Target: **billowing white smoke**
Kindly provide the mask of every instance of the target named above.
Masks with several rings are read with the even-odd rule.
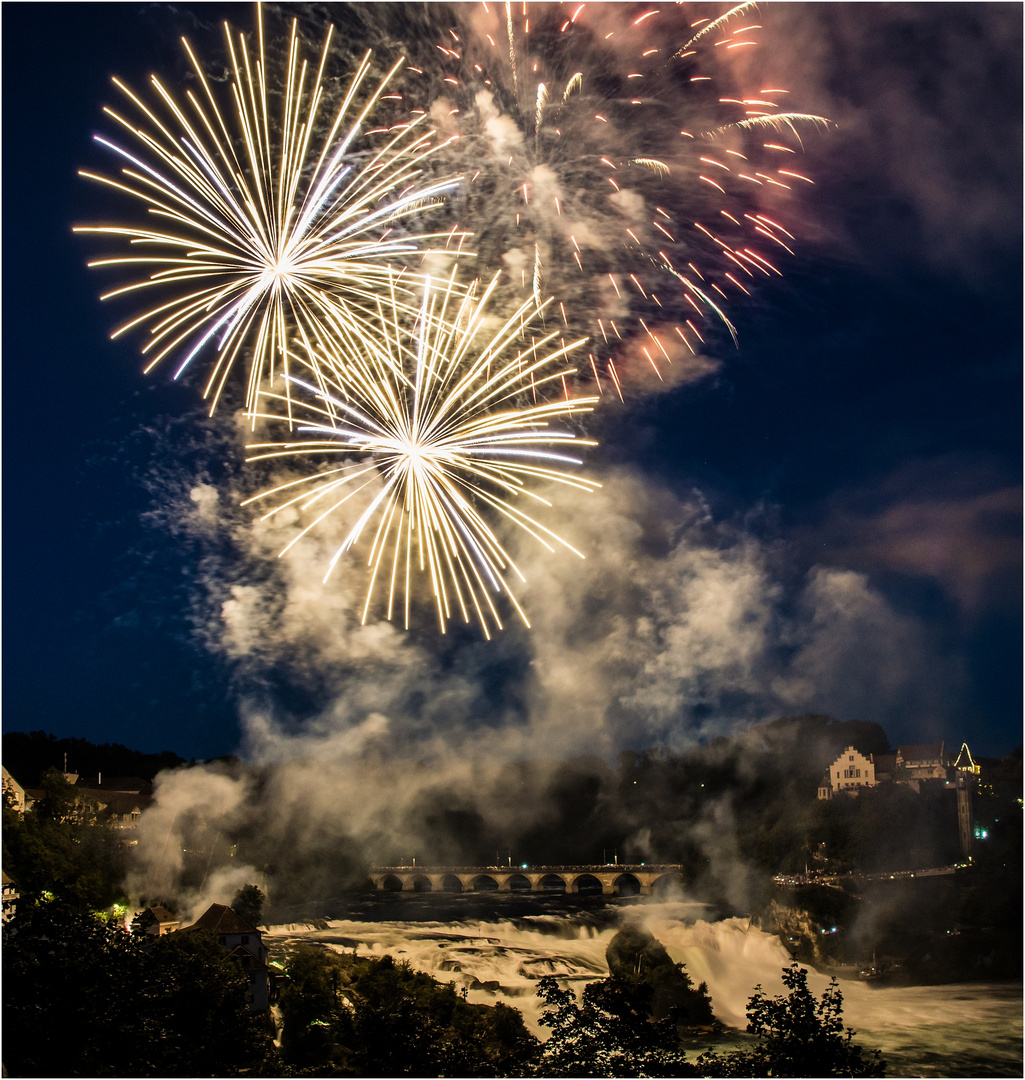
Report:
[[[885,720],[897,709],[929,709],[951,683],[932,661],[923,628],[892,610],[861,574],[816,567],[795,590],[780,579],[774,550],[742,527],[717,524],[699,497],[680,499],[626,468],[608,472],[598,493],[561,495],[544,521],[588,556],[546,551],[527,536],[507,538],[527,582],[518,596],[533,622],[529,633],[514,624],[488,644],[476,633],[441,636],[429,626],[410,634],[382,620],[378,609],[361,625],[366,569],[355,557],[344,560],[325,586],[321,579],[343,527],[326,522],[280,559],[273,558],[297,524],[235,520],[207,486],[194,487],[182,503],[195,535],[217,534],[217,520],[235,546],[235,560],[203,559],[206,587],[197,617],[208,645],[224,656],[239,685],[244,756],[262,768],[260,786],[204,768],[165,775],[139,837],[137,890],[151,897],[169,889],[181,868],[178,837],[185,821],[200,820],[230,848],[233,834],[250,829],[305,860],[340,867],[390,852],[416,852],[452,810],[476,814],[483,835],[525,829],[544,820],[549,783],[562,761],[580,753],[610,756],[623,747],[657,745],[681,749],[701,738],[734,732],[773,714],[815,711]],[[716,878],[744,889],[741,861],[727,843],[731,806],[726,798],[693,823],[693,841],[709,852]],[[317,703],[306,714],[288,712],[279,704],[282,679]],[[264,874],[253,865],[220,882],[222,891]],[[539,762],[511,786],[504,771],[509,761]],[[213,873],[196,886],[209,899]]]

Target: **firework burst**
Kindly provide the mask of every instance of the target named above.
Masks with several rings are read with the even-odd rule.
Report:
[[[401,605],[406,628],[417,575],[429,582],[441,630],[457,613],[465,623],[475,618],[486,635],[503,624],[494,599],[503,593],[526,625],[528,620],[515,595],[512,579],[526,580],[499,536],[499,523],[516,526],[551,551],[557,545],[584,556],[520,507],[521,502],[550,505],[534,488],[539,484],[562,484],[589,491],[601,486],[570,471],[582,462],[565,450],[590,443],[550,424],[591,410],[597,398],[571,398],[565,388],[573,372],[565,358],[584,341],[560,344],[554,330],[526,345],[525,332],[531,321],[542,316],[549,302],[537,305],[531,297],[495,327],[486,312],[499,282],[495,277],[479,298],[458,290],[452,276],[446,282],[426,284],[415,320],[392,288],[379,302],[377,324],[368,335],[315,348],[304,356],[306,366],[320,374],[317,382],[290,377],[294,389],[301,387],[311,395],[303,404],[309,421],[298,426],[302,439],[251,445],[252,460],[319,458],[327,462],[317,473],[277,485],[248,500],[280,499],[266,517],[297,506],[307,521],[281,555],[324,520],[362,499],[364,503],[328,565],[325,582],[344,554],[362,539],[367,540],[369,579],[362,616],[364,623],[379,592],[390,620]],[[271,401],[284,402],[285,394],[266,394]],[[553,385],[563,393],[554,397],[544,392]]]
[[[679,6],[484,3],[438,38],[438,65],[442,80],[425,70],[432,94],[445,93],[456,106],[467,185],[459,194],[462,218],[473,221],[480,255],[510,267],[512,283],[539,298],[542,290],[555,292],[567,304],[561,315],[568,332],[589,334],[594,344],[585,369],[598,389],[619,390],[623,369],[661,379],[672,360],[700,354],[711,334],[737,336],[729,316],[730,305],[751,295],[760,281],[780,276],[782,261],[793,254],[795,230],[785,224],[795,188],[811,181],[793,164],[802,151],[801,131],[827,124],[822,117],[787,110],[785,90],[769,87],[743,93],[733,89],[735,61],[758,42],[757,6],[750,2],[689,22]]]
[[[254,413],[261,383],[288,369],[288,343],[294,335],[307,344],[373,319],[375,296],[390,281],[390,264],[437,249],[460,250],[465,235],[407,232],[408,223],[455,186],[459,177],[428,181],[425,160],[444,147],[422,113],[411,118],[393,84],[404,62],[400,60],[376,86],[369,78],[371,54],[364,55],[330,120],[324,123],[325,69],[332,40],[328,30],[316,69],[301,58],[296,23],[292,24],[283,79],[273,85],[268,75],[262,16],[258,5],[255,52],[225,24],[230,73],[227,92],[218,94],[188,42],[182,39],[198,83],[179,102],[154,75],[152,106],[115,78],[136,119],[105,109],[132,141],[128,146],[97,136],[124,164],[117,179],[86,171],[80,175],[114,189],[146,210],[145,224],[81,226],[75,231],[105,236],[128,250],[89,263],[127,272],[131,278],[103,298],[158,295],[158,300],[114,331],[114,338],[136,327],[146,328],[147,371],[171,355],[177,360],[176,379],[200,353],[213,353],[212,366],[204,391],[213,411],[236,360],[249,361],[246,409]]]

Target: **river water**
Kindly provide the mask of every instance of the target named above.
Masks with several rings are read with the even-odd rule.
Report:
[[[511,909],[475,906],[469,896],[464,906],[450,902],[441,907],[411,899],[346,913],[346,918],[310,920],[273,926],[263,939],[279,962],[298,941],[319,942],[339,951],[368,955],[390,954],[442,980],[468,989],[469,1000],[492,1004],[500,1000],[520,1009],[530,1027],[538,1034],[535,989],[537,978],[550,973],[577,987],[606,975],[605,949],[618,928],[629,921],[641,923],[664,944],[673,960],[684,964],[694,983],[707,982],[716,1016],[728,1027],[744,1030],[746,1001],[759,982],[769,994],[782,993],[781,970],[791,959],[778,939],[737,918],[714,919],[703,905],[635,899],[631,902],[598,902],[583,908],[531,907],[528,900]],[[857,1043],[883,1051],[890,1077],[1022,1076],[1022,985],[1004,983],[898,987],[842,979],[845,1022],[857,1031]],[[828,976],[811,970],[808,984],[819,994],[828,983]]]

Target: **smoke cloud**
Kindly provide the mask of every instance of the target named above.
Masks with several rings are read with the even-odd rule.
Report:
[[[824,712],[881,719],[929,712],[957,692],[957,671],[942,663],[925,627],[893,610],[861,573],[817,566],[796,583],[788,579],[779,550],[741,525],[717,521],[699,495],[676,496],[630,468],[605,469],[598,492],[554,493],[545,524],[586,555],[546,550],[525,534],[504,539],[527,581],[517,595],[533,625],[510,624],[490,643],[458,627],[444,637],[431,629],[429,603],[411,633],[383,620],[377,607],[361,622],[367,569],[351,554],[324,584],[325,569],[347,527],[329,518],[280,559],[275,556],[303,523],[297,516],[259,521],[237,506],[244,491],[205,482],[164,486],[164,513],[196,548],[195,626],[204,646],[222,657],[240,703],[243,767],[204,766],[162,776],[140,832],[134,888],[147,898],[184,892],[198,909],[210,899],[227,900],[243,879],[271,883],[275,903],[295,903],[351,885],[367,862],[412,857],[454,863],[507,845],[511,836],[542,850],[548,824],[566,813],[565,792],[591,792],[597,801],[578,809],[597,836],[611,827],[626,831],[639,858],[653,857],[659,847],[642,821],[625,821],[600,800],[611,787],[607,764],[620,751],[657,745],[679,751],[781,713]],[[723,895],[748,896],[748,874],[729,841],[733,797],[728,794],[696,809],[679,833],[707,856],[707,877]]]

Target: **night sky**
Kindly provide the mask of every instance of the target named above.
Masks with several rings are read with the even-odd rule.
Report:
[[[722,347],[714,376],[597,416],[598,471],[623,470],[677,505],[700,503],[716,526],[754,546],[782,598],[773,602],[776,619],[798,609],[815,568],[853,573],[889,620],[880,640],[902,646],[900,627],[912,627],[906,657],[887,644],[877,663],[906,666],[907,679],[891,682],[855,659],[791,708],[884,722],[892,743],[966,738],[976,754],[1004,754],[1021,740],[1021,324],[1021,7],[1017,5],[780,5],[763,10],[770,65],[801,108],[832,117],[838,125],[808,149],[816,185],[801,201],[805,231],[784,282],[731,311],[741,344]],[[109,341],[112,317],[98,299],[103,283],[84,266],[90,251],[70,226],[99,217],[104,203],[75,170],[105,163],[92,143],[115,73],[136,87],[154,70],[172,80],[181,67],[177,34],[186,33],[209,55],[218,39],[206,26],[220,12],[248,28],[249,7],[205,7],[201,27],[187,5],[4,4],[4,723],[7,730],[37,730],[204,758],[235,751],[255,694],[291,732],[323,720],[340,683],[328,677],[288,688],[266,661],[258,675],[209,642],[210,578],[198,563],[212,554],[169,524],[164,501],[177,476],[236,468],[204,438],[198,387],[170,384],[170,368],[144,377],[136,338]],[[481,701],[514,695],[523,635],[514,631],[488,655],[470,634],[437,646],[440,668],[473,669]],[[742,715],[780,715],[786,703],[767,699]],[[706,720],[710,706],[687,700],[688,724]],[[617,742],[641,744],[658,725],[630,734]],[[781,653],[798,646],[782,631],[773,646]],[[820,611],[799,624],[812,634],[824,618]],[[421,653],[434,648],[425,632],[414,639]]]

